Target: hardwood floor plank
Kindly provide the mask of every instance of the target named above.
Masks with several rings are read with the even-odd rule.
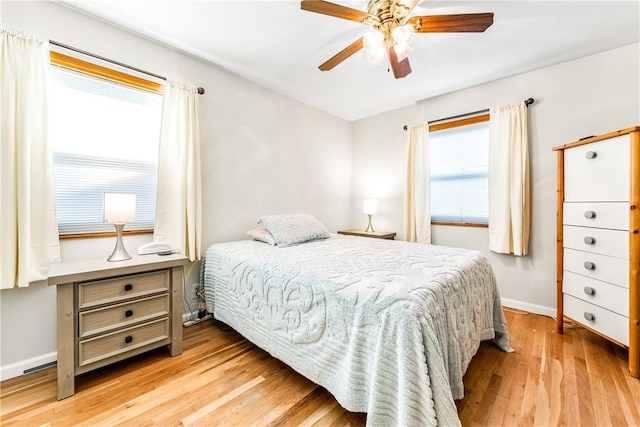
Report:
[[[202,407],[188,416],[182,419],[182,424],[187,427],[200,423],[202,419],[211,414],[218,408],[229,401],[241,395],[247,391],[265,380],[261,375],[252,380],[224,394],[224,395]]]
[[[498,391],[501,387],[502,383],[502,379],[499,375],[491,374],[486,388],[483,394],[483,398],[479,403],[479,408],[482,408],[482,411],[476,411],[474,421],[481,425],[489,425],[488,421],[494,405],[499,394]]]
[[[559,385],[561,403],[558,424],[568,426],[580,425],[579,398],[577,392],[578,383],[575,364],[573,362],[575,353],[573,345],[573,337],[568,334],[563,334],[560,340],[555,340],[561,353],[560,359],[562,380]]]
[[[593,404],[594,400],[591,390],[592,390],[590,377],[589,377],[585,359],[581,357],[575,357],[574,362],[574,366],[576,366],[577,386],[576,391],[579,403],[579,407],[580,423],[583,425],[596,425],[594,413],[594,408]]]
[[[312,383],[232,330],[222,331],[211,321],[184,330],[183,354],[172,359],[165,349],[159,349],[80,376],[76,380],[76,395],[58,402],[54,368],[0,383],[0,425],[5,426],[91,426],[100,425],[149,426],[214,425],[229,426],[365,426],[367,415],[345,411],[326,390]],[[640,426],[640,380],[628,376],[627,351],[581,328],[567,328],[564,335],[555,334],[555,323],[551,318],[505,309],[514,353],[504,353],[488,341],[481,344],[464,377],[465,397],[456,403],[463,426],[606,426]]]
[[[335,408],[337,404],[335,401],[325,401],[324,403],[299,424],[299,427],[311,427],[317,425],[327,425],[320,422],[331,410]]]
[[[278,427],[286,425],[298,425],[303,420],[309,417],[314,410],[326,399],[325,393],[327,393],[324,389],[318,386],[293,405],[276,419],[270,423],[270,427]]]

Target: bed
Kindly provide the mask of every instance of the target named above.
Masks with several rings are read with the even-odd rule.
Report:
[[[454,400],[463,398],[463,376],[481,340],[493,340],[503,351],[510,351],[507,328],[491,266],[481,252],[424,244],[331,234],[327,237],[289,246],[280,246],[252,240],[214,244],[208,248],[203,259],[201,274],[207,309],[216,319],[229,325],[249,340],[312,381],[326,388],[344,408],[350,411],[367,413],[367,426],[460,425]]]

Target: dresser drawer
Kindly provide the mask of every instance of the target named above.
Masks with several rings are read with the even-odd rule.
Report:
[[[165,340],[169,343],[169,318],[163,318],[120,331],[84,340],[79,342],[78,355],[78,366],[83,366],[124,353],[131,351],[150,344]]]
[[[628,260],[591,253],[565,248],[563,252],[563,270],[575,273],[598,280],[608,282],[625,288],[629,288],[629,277]],[[591,263],[592,265],[586,264]]]
[[[629,204],[625,202],[611,203],[569,203],[565,202],[563,205],[563,224],[568,225],[623,230],[629,230]]]
[[[628,134],[606,140],[574,147],[564,150],[564,200],[569,202],[592,201],[629,201],[630,189],[630,164],[629,160],[630,152],[630,138]]]
[[[564,298],[564,312],[566,316],[590,328],[627,346],[629,345],[629,322],[628,318],[615,313],[569,295],[565,293]],[[586,320],[585,315],[593,314],[593,320]]]
[[[618,286],[579,275],[568,271],[563,271],[563,292],[585,301],[592,303],[606,309],[627,317],[629,312],[629,289]]]
[[[167,270],[148,273],[125,276],[104,280],[79,283],[78,288],[78,308],[80,309],[102,305],[126,300],[132,298],[168,291],[170,285],[169,272]]]
[[[91,335],[116,329],[144,321],[168,315],[170,308],[168,294],[164,294],[133,301],[91,310],[84,311],[79,313],[79,337],[83,338]]]
[[[584,227],[571,226],[565,225],[563,228],[563,241],[564,247],[626,259],[629,257],[629,233],[626,231]]]

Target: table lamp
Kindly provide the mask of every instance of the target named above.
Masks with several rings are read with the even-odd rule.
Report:
[[[368,215],[368,224],[366,232],[374,232],[372,224],[372,215],[377,213],[377,200],[373,199],[365,199],[363,205],[363,212]]]
[[[135,221],[136,201],[136,194],[104,193],[104,202],[103,206],[104,222],[113,223],[116,229],[117,236],[116,245],[111,256],[106,260],[113,262],[131,259],[131,257],[127,252],[123,244],[122,235],[124,225]]]

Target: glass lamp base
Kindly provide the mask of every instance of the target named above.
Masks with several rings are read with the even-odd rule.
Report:
[[[107,260],[111,262],[123,261],[131,259],[131,256],[127,252],[124,246],[122,238],[122,234],[123,228],[125,224],[123,223],[114,223],[113,225],[115,226],[117,235],[116,245],[111,255]]]
[[[375,230],[373,229],[372,222],[372,216],[370,213],[368,216],[368,225],[365,231],[366,232],[374,232]]]

